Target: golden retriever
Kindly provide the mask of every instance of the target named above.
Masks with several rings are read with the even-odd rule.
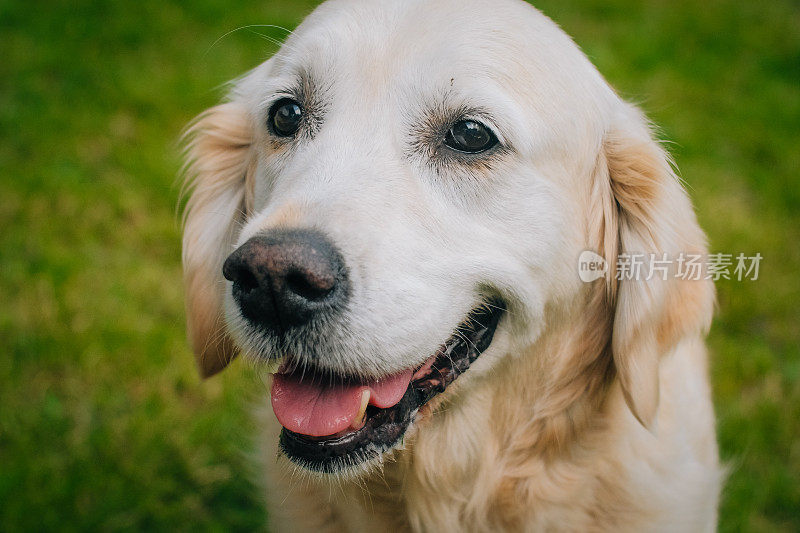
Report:
[[[681,277],[674,264],[652,275],[659,259],[706,253],[705,240],[687,196],[643,114],[619,98],[573,42],[554,23],[522,0],[329,0],[314,11],[271,58],[233,83],[225,102],[203,113],[188,130],[187,169],[190,190],[183,245],[189,334],[203,376],[214,375],[239,352],[272,374],[270,411],[261,418],[269,520],[274,531],[714,531],[721,482],[704,343],[713,310],[714,291],[710,280]],[[636,253],[645,257],[642,276],[620,276],[621,265]],[[589,251],[597,280],[581,279],[579,268]]]

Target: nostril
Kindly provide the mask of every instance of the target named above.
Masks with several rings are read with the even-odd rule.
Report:
[[[301,271],[293,270],[286,275],[285,279],[286,287],[292,292],[309,301],[315,301],[323,299],[331,293],[334,287],[335,283],[331,278],[331,280],[310,275]]]
[[[238,274],[234,282],[236,284],[245,292],[249,292],[259,287],[259,283],[255,275],[249,270],[244,268],[239,270]]]

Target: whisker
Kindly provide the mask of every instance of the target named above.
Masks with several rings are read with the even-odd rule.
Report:
[[[215,40],[209,47],[204,54],[204,57],[218,44],[227,37],[239,31],[246,30],[253,28],[272,28],[279,29],[283,31],[287,32],[287,36],[292,34],[293,32],[283,27],[277,25],[267,24],[252,24],[248,25],[241,26],[227,32]]]

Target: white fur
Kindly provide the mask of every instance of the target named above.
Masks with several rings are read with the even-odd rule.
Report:
[[[596,195],[612,195],[614,177],[595,169],[615,154],[602,154],[611,132],[650,147],[663,183],[654,188],[658,201],[607,201],[606,226],[619,215],[619,230],[605,246],[678,252],[688,245],[705,246],[688,201],[639,113],[620,99],[574,44],[553,22],[518,0],[328,0],[297,28],[275,56],[237,81],[229,98],[249,115],[252,131],[247,182],[252,188],[245,217],[232,212],[224,222],[241,224],[232,240],[216,234],[228,227],[216,219],[198,238],[229,252],[255,235],[279,225],[320,228],[338,245],[350,271],[352,293],[345,318],[319,336],[317,364],[342,372],[378,376],[419,365],[434,353],[488,290],[501,295],[509,307],[492,346],[454,386],[408,437],[415,446],[394,452],[385,495],[371,489],[369,473],[362,476],[366,494],[359,497],[359,481],[344,481],[339,498],[335,479],[291,483],[292,477],[272,465],[270,502],[276,527],[301,530],[318,527],[308,513],[327,513],[332,530],[475,528],[501,523],[495,501],[511,468],[493,421],[497,407],[529,394],[531,406],[515,406],[519,428],[533,426],[553,404],[547,366],[568,342],[580,342],[576,328],[586,317],[581,302],[587,288],[577,276],[576,259],[582,250],[601,246],[593,233]],[[599,397],[603,405],[583,406],[581,413],[596,409],[605,429],[583,432],[568,457],[549,463],[532,452],[519,498],[526,530],[604,529],[610,524],[621,530],[714,530],[720,480],[701,336],[710,315],[710,288],[698,297],[697,318],[677,329],[676,338],[659,337],[661,316],[692,298],[669,299],[674,285],[654,283],[619,288],[613,343],[614,361],[621,378]],[[473,163],[439,157],[418,145],[432,111],[464,107],[480,110],[478,118],[492,128],[505,150]],[[264,125],[269,107],[302,79],[311,80],[319,110],[318,130],[287,145],[277,146]],[[255,361],[268,356],[273,344],[245,324],[226,284],[223,306],[228,335]],[[448,466],[441,475],[421,468],[434,443]],[[606,486],[615,486],[614,500],[620,508],[590,510]],[[270,463],[278,428],[269,414],[266,446]],[[552,497],[537,496],[536,488],[553,484]],[[497,404],[504,387],[520,391]],[[494,493],[475,487],[482,482],[497,488]],[[222,194],[241,204],[235,190]]]

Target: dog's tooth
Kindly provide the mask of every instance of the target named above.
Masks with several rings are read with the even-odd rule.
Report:
[[[351,425],[352,429],[361,429],[364,425],[366,421],[366,411],[371,395],[370,389],[365,389],[362,393],[361,399],[361,403],[359,411]]]
[[[283,358],[274,359],[270,358],[265,364],[266,370],[269,374],[273,374],[277,373],[279,369],[283,362]]]

